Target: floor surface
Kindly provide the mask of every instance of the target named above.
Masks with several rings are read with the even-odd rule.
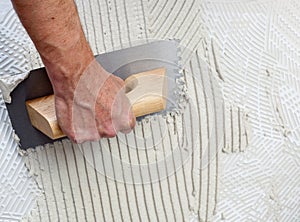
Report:
[[[80,146],[71,144],[68,140],[29,150],[24,157],[18,155],[16,139],[4,105],[0,106],[0,162],[7,170],[1,170],[0,199],[0,221],[11,221],[23,218],[27,221],[227,221],[300,221],[300,215],[300,141],[300,101],[299,97],[300,83],[299,68],[300,28],[297,22],[300,18],[299,3],[294,0],[261,1],[173,0],[136,1],[132,0],[96,0],[82,1],[78,0],[77,4],[86,36],[95,54],[132,46],[141,40],[149,39],[180,39],[183,74],[190,100],[183,112],[140,122],[131,134],[100,142],[86,143]],[[20,41],[18,34],[7,36],[6,27],[14,27],[20,33],[24,33],[13,12],[8,10],[8,14],[0,13],[0,42],[5,42],[0,47],[0,75],[5,76],[2,86],[4,98],[9,99],[8,92],[29,70],[43,66],[29,38],[25,37]],[[9,52],[13,49],[18,52],[19,57]]]

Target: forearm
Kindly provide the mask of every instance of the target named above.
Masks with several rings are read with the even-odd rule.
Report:
[[[73,0],[12,0],[15,9],[18,14],[20,19],[34,43],[41,56],[54,90],[55,98],[56,115],[59,124],[65,134],[74,141],[81,142],[89,140],[94,140],[104,137],[110,137],[115,136],[118,131],[126,131],[134,127],[135,123],[135,118],[131,110],[129,101],[125,94],[124,85],[124,81],[104,70],[95,60],[92,52],[85,38],[75,4]]]
[[[50,79],[57,94],[64,94],[68,92],[68,88],[74,88],[81,74],[88,65],[94,58],[90,48],[84,36],[75,4],[73,0],[12,0],[15,9],[21,21],[35,45],[46,67]]]

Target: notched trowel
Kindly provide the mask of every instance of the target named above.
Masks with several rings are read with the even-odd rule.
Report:
[[[159,112],[163,113],[176,107],[176,101],[177,79],[181,77],[180,70],[178,63],[178,42],[173,40],[163,40],[106,53],[96,56],[96,60],[108,71],[116,75],[125,80],[126,90],[126,94],[131,102],[134,113],[137,117]],[[20,140],[21,149],[33,148],[39,145],[43,145],[65,137],[57,122],[55,112],[53,90],[45,69],[41,68],[36,70],[31,71],[28,78],[18,85],[11,95],[12,99],[12,103],[7,105],[12,124]]]
[[[167,88],[167,83],[165,75],[166,70],[167,69],[163,68],[156,69],[131,75],[125,80],[125,88],[126,94],[129,99],[131,103],[133,112],[137,118],[149,114],[161,111],[166,108]],[[32,125],[53,140],[65,137],[64,133],[63,133],[58,124],[55,112],[54,95],[50,95],[26,101],[26,105],[27,109]]]

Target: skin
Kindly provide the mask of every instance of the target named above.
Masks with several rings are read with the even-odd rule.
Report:
[[[76,142],[83,142],[89,140],[97,140],[103,137],[114,137],[118,131],[129,132],[135,125],[135,117],[131,110],[129,101],[126,96],[124,90],[124,82],[119,78],[109,73],[99,64],[95,60],[90,47],[84,35],[81,25],[76,6],[73,0],[12,0],[15,9],[22,23],[35,45],[42,59],[53,87],[55,98],[56,112],[59,124],[66,135],[72,140]]]

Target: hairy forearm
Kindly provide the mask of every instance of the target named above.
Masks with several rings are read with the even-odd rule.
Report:
[[[76,7],[73,0],[12,0],[15,9],[21,21],[35,45],[47,69],[48,74],[53,85],[55,91],[60,94],[69,92],[65,87],[74,87],[80,77],[80,75],[93,59],[93,55],[83,33]]]
[[[94,140],[104,137],[110,137],[115,136],[118,131],[126,131],[134,127],[135,123],[135,118],[131,110],[129,101],[125,94],[124,85],[124,81],[103,69],[95,59],[89,46],[86,40],[82,29],[74,0],[12,0],[15,9],[21,21],[34,43],[37,49],[40,54],[52,84],[55,96],[55,105],[58,122],[65,134],[74,141],[81,142],[88,140]]]

